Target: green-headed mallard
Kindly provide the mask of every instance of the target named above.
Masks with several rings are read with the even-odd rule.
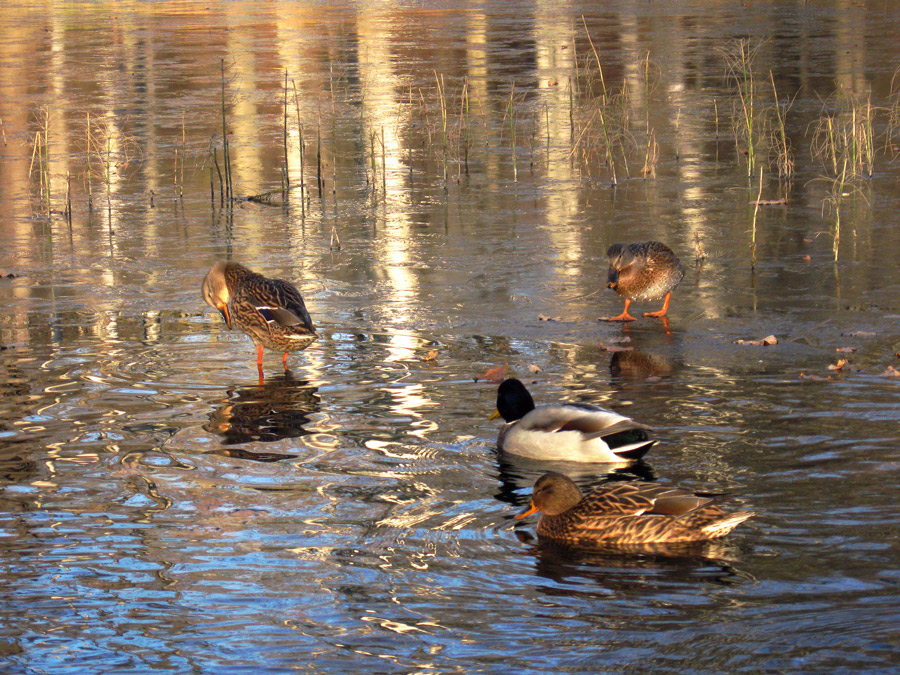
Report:
[[[739,524],[753,515],[751,511],[724,512],[718,505],[715,497],[695,493],[685,489],[644,482],[610,482],[583,497],[575,482],[561,474],[550,471],[538,479],[534,486],[530,508],[515,517],[520,519],[537,512],[543,512],[536,528],[539,536],[570,545],[675,543],[703,541],[723,537]]]
[[[229,329],[235,326],[250,336],[257,348],[257,364],[261,374],[263,347],[285,353],[282,360],[285,369],[288,352],[303,350],[318,337],[301,295],[294,285],[284,280],[266,278],[235,262],[220,262],[214,264],[202,282],[202,294],[205,301],[221,313]]]
[[[664,296],[664,305],[658,312],[645,312],[643,316],[656,317],[665,317],[672,292],[684,278],[683,266],[672,250],[664,244],[656,241],[649,241],[644,243],[616,244],[611,245],[607,252],[609,263],[607,287],[612,289],[625,298],[625,306],[621,314],[607,320],[612,321],[631,321],[636,319],[627,312],[632,300],[654,300]]]
[[[648,428],[626,417],[593,405],[578,403],[559,404],[536,407],[530,394],[519,379],[511,378],[503,381],[498,388],[497,410],[492,417],[502,417],[506,422],[498,435],[498,447],[507,453],[543,460],[562,460],[584,462],[627,462],[641,458],[656,441],[649,439]]]

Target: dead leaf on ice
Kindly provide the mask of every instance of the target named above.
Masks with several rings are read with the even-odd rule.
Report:
[[[502,382],[506,375],[509,368],[508,364],[504,364],[490,369],[475,378],[475,381],[484,380],[491,382],[498,383]]]
[[[740,339],[734,342],[737,344],[753,346],[770,346],[775,345],[779,342],[773,334],[759,340],[744,340]]]

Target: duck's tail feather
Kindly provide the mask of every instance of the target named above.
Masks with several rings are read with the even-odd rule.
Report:
[[[657,441],[655,440],[644,440],[638,442],[613,448],[611,448],[616,455],[624,459],[635,460],[643,457]]]
[[[733,530],[736,526],[756,514],[752,511],[738,511],[728,515],[704,526],[702,530],[710,539],[722,537],[726,535]]]

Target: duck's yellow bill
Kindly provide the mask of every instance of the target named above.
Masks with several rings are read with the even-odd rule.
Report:
[[[514,519],[522,519],[528,516],[538,512],[539,510],[532,501],[529,509],[515,516],[514,515]]]
[[[490,420],[496,419],[502,416],[501,415],[499,411],[500,410],[495,410],[489,417]]]

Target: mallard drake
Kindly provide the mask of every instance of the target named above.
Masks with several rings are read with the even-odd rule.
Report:
[[[513,454],[541,460],[562,460],[584,462],[627,462],[638,459],[647,453],[656,440],[649,439],[648,428],[626,417],[593,405],[578,403],[559,404],[536,407],[532,397],[522,382],[514,377],[503,381],[498,387],[497,410],[491,418],[502,417],[506,423],[500,430],[497,443],[501,450]]]
[[[235,262],[220,262],[215,263],[204,278],[202,285],[202,294],[205,301],[221,313],[229,329],[235,326],[250,336],[257,348],[257,364],[261,374],[263,347],[284,352],[282,362],[286,370],[288,353],[305,349],[318,337],[301,295],[294,285],[284,280],[267,278]]]
[[[534,485],[530,508],[514,518],[520,519],[537,512],[542,512],[537,528],[538,536],[571,545],[676,543],[704,541],[722,537],[754,514],[750,511],[724,512],[716,502],[716,497],[699,494],[685,489],[644,482],[610,482],[584,497],[574,482],[565,475],[549,472],[540,477]]]
[[[665,317],[667,312],[672,291],[677,287],[684,277],[684,270],[682,264],[671,249],[663,243],[655,241],[642,242],[644,243],[614,244],[608,248],[607,254],[609,259],[607,287],[614,290],[621,296],[625,297],[625,305],[622,314],[608,319],[608,321],[631,321],[636,319],[627,312],[632,300],[654,300],[664,296],[663,306],[659,311],[643,313],[648,317]]]

